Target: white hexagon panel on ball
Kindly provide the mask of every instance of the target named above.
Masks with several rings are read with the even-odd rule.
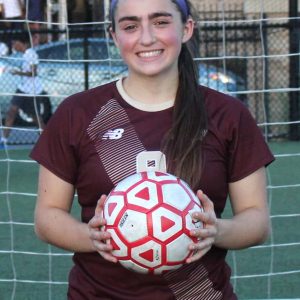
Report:
[[[122,180],[115,186],[114,191],[116,192],[120,191],[122,192],[126,191],[133,186],[139,181],[143,178],[142,177],[140,173],[138,173],[127,177],[126,180]]]
[[[182,211],[187,207],[191,200],[189,196],[182,186],[177,183],[173,184],[163,184],[162,188],[164,203],[166,203]]]
[[[137,241],[144,237],[147,237],[149,233],[148,234],[147,221],[147,217],[144,213],[127,209],[124,213],[119,222],[118,227],[119,230],[125,239],[130,243]]]
[[[153,228],[153,236],[159,240],[161,241],[165,241],[173,236],[182,230],[182,217],[179,215],[175,213],[170,210],[163,207],[158,208],[152,212],[152,221],[154,225]]]
[[[132,248],[131,257],[132,255],[133,260],[135,260],[140,264],[148,268],[154,268],[162,264],[162,250],[161,245],[152,240],[149,241],[140,245],[136,247]]]
[[[190,251],[187,247],[193,242],[191,238],[185,234],[181,234],[179,237],[173,240],[166,245],[167,257],[167,261],[170,262],[182,262],[187,258],[188,258]]]
[[[151,209],[157,205],[159,201],[158,196],[157,187],[155,183],[147,181],[144,181],[139,184],[129,191],[128,190],[127,197],[127,202],[130,204],[136,205],[148,210]]]

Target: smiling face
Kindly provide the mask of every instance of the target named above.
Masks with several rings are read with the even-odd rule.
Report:
[[[119,48],[121,54],[129,69],[129,76],[133,75],[146,76],[167,75],[171,72],[178,72],[178,59],[181,49],[182,43],[186,42],[192,36],[193,30],[193,22],[190,18],[185,25],[182,23],[180,13],[174,3],[170,0],[119,0],[115,13],[115,30],[112,35],[116,44]]]

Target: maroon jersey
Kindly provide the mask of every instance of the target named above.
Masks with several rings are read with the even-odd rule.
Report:
[[[59,177],[75,186],[82,211],[82,221],[87,222],[93,217],[97,201],[102,194],[108,194],[120,180],[136,172],[136,157],[139,152],[161,150],[161,142],[172,123],[173,107],[159,107],[152,109],[142,109],[134,106],[122,88],[121,83],[115,82],[71,96],[63,101],[50,121],[32,152],[30,156]],[[69,275],[68,299],[122,299],[126,300],[135,299],[162,299],[237,299],[230,283],[230,269],[225,262],[226,250],[213,247],[202,259],[162,275],[145,275],[130,271],[118,264],[114,264],[105,260],[97,253],[75,253],[73,259],[75,264]],[[207,88],[199,87],[204,95],[208,118],[208,131],[203,142],[203,153],[204,161],[201,181],[199,186],[214,203],[217,216],[221,217],[228,194],[228,183],[239,180],[271,162],[273,158],[253,118],[241,102],[231,97]]]

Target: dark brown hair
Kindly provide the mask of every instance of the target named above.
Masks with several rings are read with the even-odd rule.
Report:
[[[203,96],[200,91],[198,84],[198,70],[193,58],[198,54],[199,42],[197,27],[192,38],[193,39],[182,45],[182,49],[180,54],[178,63],[179,77],[179,84],[175,100],[172,125],[169,131],[166,135],[162,143],[162,151],[166,154],[167,160],[167,167],[168,171],[186,181],[194,190],[197,189],[200,180],[202,167],[202,155],[201,146],[207,127],[207,120]],[[171,0],[180,12],[183,24],[187,22],[187,15],[181,9],[176,0]],[[112,30],[115,31],[114,12],[114,8],[111,12]],[[192,17],[194,9],[189,1],[186,1]]]

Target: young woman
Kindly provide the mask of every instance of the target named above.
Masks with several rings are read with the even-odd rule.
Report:
[[[246,108],[238,100],[205,87],[198,86],[197,76],[189,49],[194,30],[194,22],[191,16],[190,3],[185,0],[118,0],[111,3],[112,26],[111,33],[128,68],[128,77],[72,96],[61,104],[45,129],[31,156],[40,163],[39,188],[35,216],[36,233],[44,241],[74,252],[74,266],[70,272],[68,295],[69,299],[219,299],[237,299],[230,284],[230,270],[225,261],[227,249],[240,249],[261,243],[266,239],[269,229],[265,168],[273,159],[255,122]],[[143,151],[159,151],[166,156],[168,172],[175,174],[189,183],[198,195],[205,211],[192,217],[205,223],[205,227],[190,233],[202,239],[196,244],[191,244],[190,248],[199,251],[183,267],[163,275],[142,275],[123,268],[111,254],[112,246],[105,244],[110,234],[98,230],[105,222],[100,216],[105,197],[121,179],[136,172],[136,156]],[[73,218],[70,214],[75,189],[82,209],[82,223]],[[233,212],[232,219],[220,219],[229,194]]]

